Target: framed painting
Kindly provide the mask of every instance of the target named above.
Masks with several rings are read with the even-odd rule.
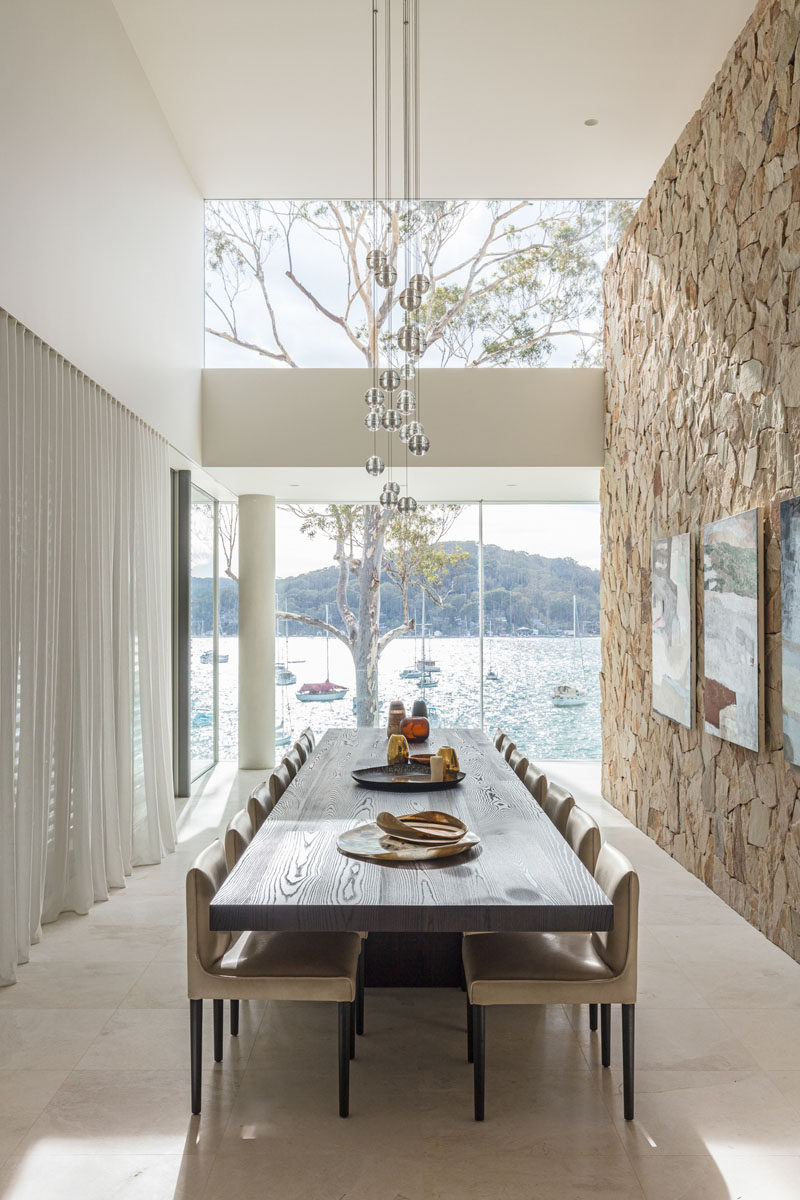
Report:
[[[763,548],[762,515],[758,508],[705,525],[703,575],[704,599],[703,630],[704,658],[704,722],[706,731],[757,752],[763,739],[764,719],[762,566]]]
[[[785,760],[795,765],[800,765],[800,496],[783,501],[780,505],[781,568],[782,698],[783,752]]]
[[[652,708],[654,712],[669,718],[688,728],[693,728],[695,701],[695,629],[694,564],[693,539],[690,533],[653,539],[651,581],[652,640]]]

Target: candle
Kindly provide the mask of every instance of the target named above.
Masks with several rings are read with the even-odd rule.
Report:
[[[430,759],[431,782],[439,782],[443,781],[444,775],[444,759],[439,755],[432,755]]]

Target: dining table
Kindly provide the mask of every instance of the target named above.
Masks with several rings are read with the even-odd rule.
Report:
[[[211,902],[210,921],[212,930],[362,931],[367,933],[365,963],[367,986],[457,986],[461,980],[460,949],[462,933],[501,931],[606,931],[613,927],[613,905],[491,741],[479,728],[432,729],[423,750],[452,746],[465,777],[462,782],[434,791],[399,793],[362,786],[351,777],[354,769],[386,763],[387,735],[381,728],[329,729],[295,777]],[[398,814],[435,809],[454,815],[481,838],[478,844],[458,856],[411,862],[375,861],[343,854],[336,845],[341,832],[373,821],[385,809]]]

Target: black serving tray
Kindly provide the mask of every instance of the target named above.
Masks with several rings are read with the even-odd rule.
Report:
[[[354,780],[361,786],[397,792],[410,791],[433,791],[442,790],[461,784],[466,774],[462,771],[455,772],[450,778],[435,782],[431,780],[429,766],[412,762],[407,764],[402,764],[373,766],[354,769],[351,773]]]

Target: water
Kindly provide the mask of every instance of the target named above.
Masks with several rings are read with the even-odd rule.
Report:
[[[600,638],[582,638],[584,669],[582,674],[579,647],[571,638],[485,638],[484,670],[494,669],[500,681],[484,681],[484,725],[488,733],[499,724],[532,759],[600,759]],[[399,671],[414,664],[415,646],[413,638],[401,638],[389,644],[380,661],[381,724],[385,722],[389,701],[401,698],[409,713],[414,700],[423,696],[439,710],[432,723],[472,727],[480,724],[479,675],[479,644],[476,638],[431,638],[425,652],[441,669],[437,686],[423,692],[415,680],[401,680]],[[276,690],[276,718],[280,724],[282,711],[293,738],[308,724],[319,738],[329,727],[356,727],[353,705],[355,674],[349,650],[335,639],[330,640],[330,679],[350,688],[344,699],[330,703],[300,703],[294,694],[303,683],[325,680],[325,638],[289,637],[288,656],[298,683]],[[200,654],[212,646],[212,638],[192,638],[192,759],[211,758],[214,730],[196,714],[211,713],[212,664],[200,664]],[[220,759],[237,758],[238,638],[220,638],[220,654],[229,654],[228,662],[219,664],[220,710]],[[549,693],[559,683],[574,683],[586,687],[589,701],[582,707],[556,709]],[[285,658],[285,639],[277,640],[277,662]]]

